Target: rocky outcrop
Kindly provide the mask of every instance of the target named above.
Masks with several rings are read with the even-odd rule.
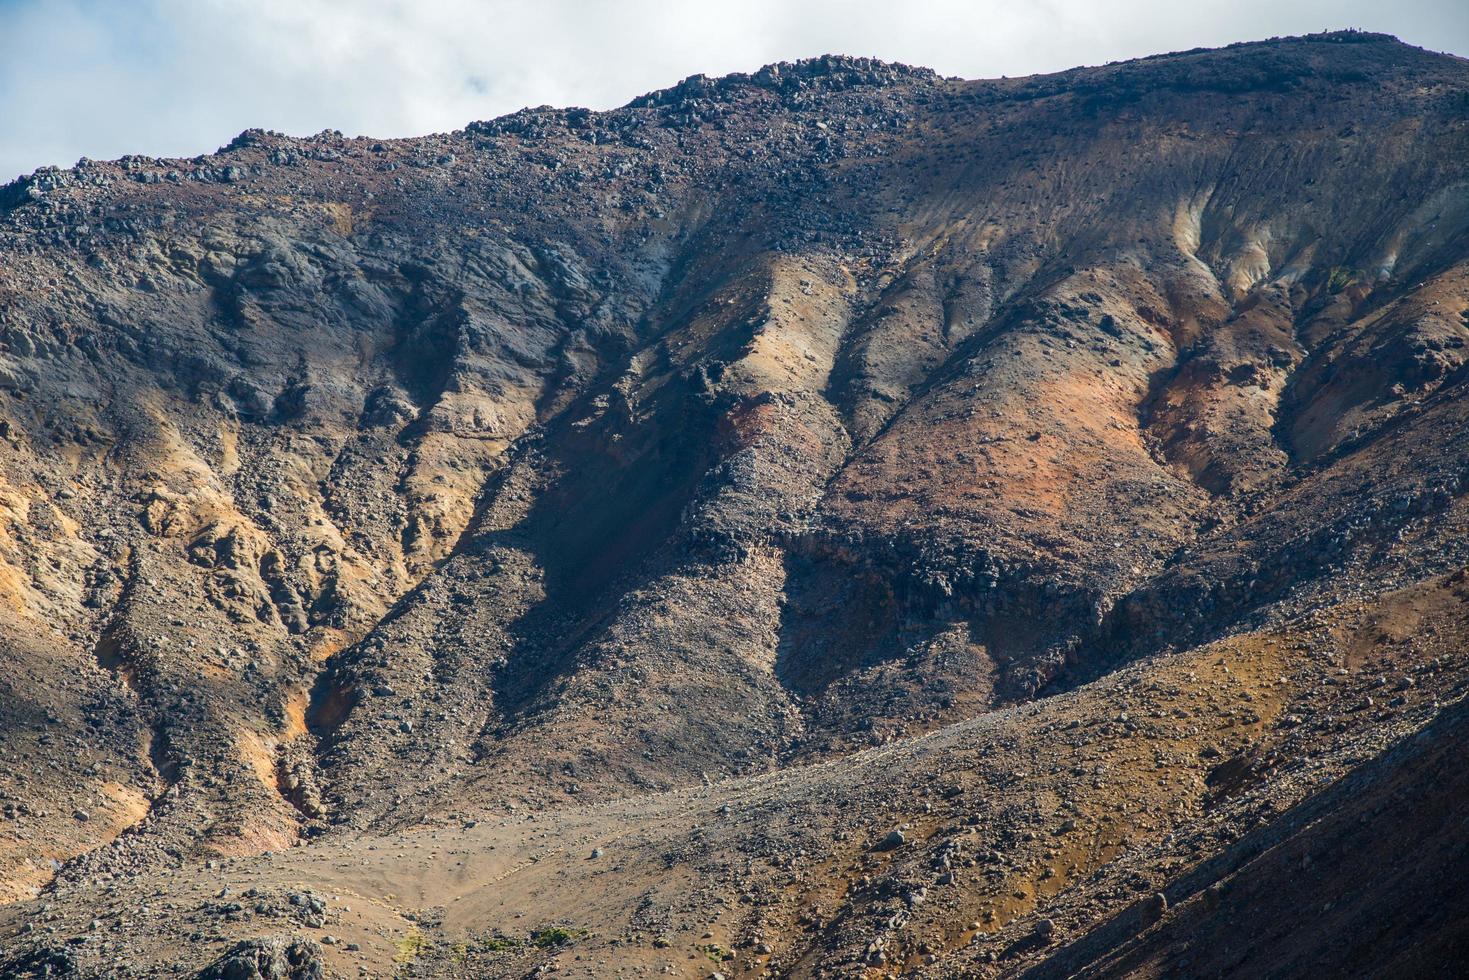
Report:
[[[326,975],[322,964],[320,947],[315,943],[307,940],[274,938],[243,941],[213,964],[197,974],[199,980],[322,980]]]

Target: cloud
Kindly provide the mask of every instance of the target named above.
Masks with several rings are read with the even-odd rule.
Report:
[[[103,159],[131,152],[185,156],[211,150],[252,125],[301,135],[332,127],[354,135],[401,136],[451,129],[530,104],[610,107],[696,72],[719,74],[827,52],[879,56],[969,77],[1028,74],[1188,47],[1348,26],[1387,31],[1428,47],[1469,53],[1469,7],[1460,0],[1335,0],[1116,0],[807,0],[738,0],[716,4],[669,0],[139,0],[0,0],[0,181],[43,164],[71,165],[82,154]]]

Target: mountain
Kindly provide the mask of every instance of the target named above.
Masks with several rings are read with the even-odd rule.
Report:
[[[19,977],[624,976],[1454,976],[1469,949],[1464,757],[1469,651],[1469,61],[1349,31],[1237,45],[1027,78],[969,82],[866,59],[826,57],[713,80],[699,75],[611,112],[538,108],[421,139],[294,138],[252,129],[215,154],[183,161],[140,157],[40,171],[0,189],[0,974]]]

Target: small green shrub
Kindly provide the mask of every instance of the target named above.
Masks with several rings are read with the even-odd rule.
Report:
[[[701,951],[712,961],[717,964],[734,958],[734,953],[725,949],[719,945],[714,943],[709,943],[696,947]]]
[[[566,945],[577,940],[586,938],[588,934],[585,929],[570,929],[554,926],[538,930],[531,934],[531,939],[535,946],[543,949]]]
[[[1330,293],[1335,294],[1357,283],[1360,279],[1360,275],[1356,270],[1341,266],[1336,266],[1331,268],[1328,274],[1327,288]]]
[[[496,936],[484,939],[480,944],[481,949],[488,952],[502,952],[517,949],[522,945],[520,940],[508,937]]]
[[[405,964],[413,962],[425,949],[427,941],[420,931],[416,927],[396,942],[396,951],[395,962]]]

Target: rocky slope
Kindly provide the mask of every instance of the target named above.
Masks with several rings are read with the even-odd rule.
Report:
[[[297,139],[251,130],[211,157],[83,162],[0,188],[0,833],[0,970],[12,976],[632,975],[1171,975],[1452,975],[1465,950],[1463,700],[1469,680],[1469,63],[1366,33],[1275,40],[1022,79],[965,82],[882,62],[830,57],[682,84],[607,113],[539,108],[421,140]]]

